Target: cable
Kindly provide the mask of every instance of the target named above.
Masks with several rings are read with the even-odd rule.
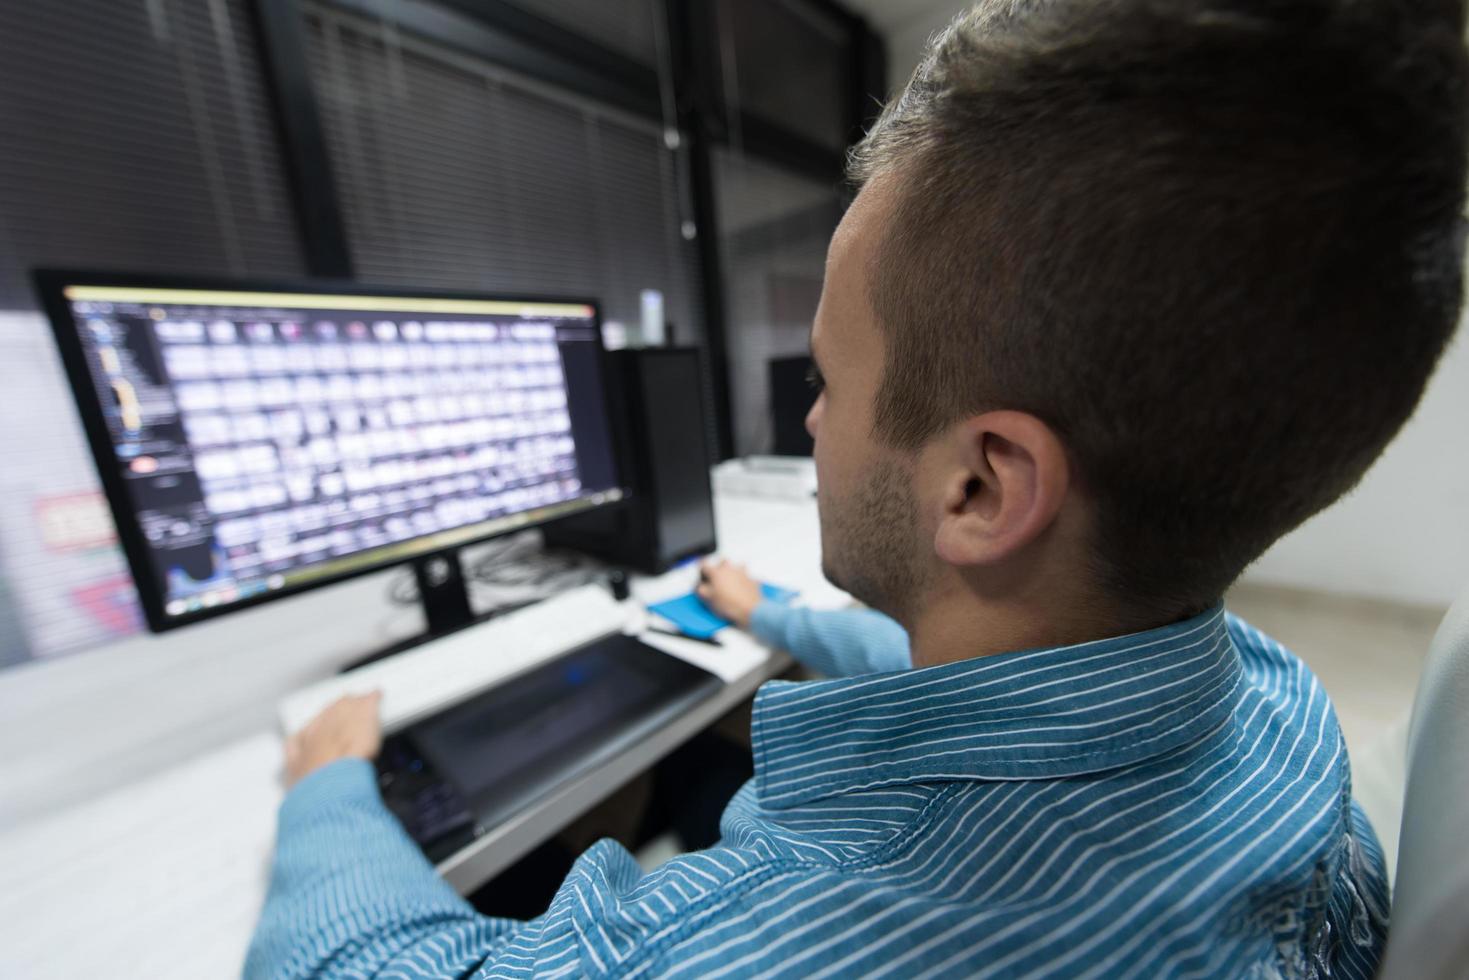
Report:
[[[462,555],[463,570],[473,609],[480,615],[492,617],[521,608],[579,586],[608,580],[610,568],[602,562],[581,553],[562,549],[547,549],[540,531],[530,530],[470,549],[471,555]],[[398,605],[417,605],[420,600],[416,581],[411,569],[391,578],[388,593],[390,601]]]

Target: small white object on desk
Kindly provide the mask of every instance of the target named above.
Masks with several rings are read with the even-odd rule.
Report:
[[[665,341],[664,298],[660,290],[645,289],[640,292],[641,314],[641,341],[643,345],[653,347],[662,347]]]
[[[523,609],[427,642],[411,650],[316,683],[282,698],[277,709],[283,730],[290,735],[303,727],[328,705],[344,695],[383,691],[380,715],[385,731],[395,730],[529,670],[594,639],[623,630],[628,612],[600,585],[589,585],[568,591]]]

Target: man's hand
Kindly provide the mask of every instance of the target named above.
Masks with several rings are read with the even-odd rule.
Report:
[[[700,567],[701,582],[696,591],[698,596],[718,614],[741,628],[748,629],[752,615],[763,598],[759,584],[749,576],[744,567],[722,560],[703,562]]]
[[[381,691],[361,696],[347,696],[329,706],[285,743],[286,784],[288,788],[317,769],[343,758],[374,759],[381,748],[382,734],[378,711],[381,698]]]

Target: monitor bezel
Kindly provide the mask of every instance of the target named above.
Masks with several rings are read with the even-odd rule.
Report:
[[[610,380],[612,366],[602,333],[601,303],[591,298],[562,295],[522,295],[386,285],[339,279],[257,279],[50,268],[40,268],[31,273],[43,311],[47,315],[117,533],[150,632],[163,633],[388,569],[551,523],[570,515],[562,514],[491,531],[450,546],[430,545],[409,555],[394,555],[373,563],[230,602],[177,615],[168,614],[163,586],[154,580],[149,547],[132,507],[97,391],[64,289],[71,286],[87,286],[348,295],[502,302],[578,304],[591,307],[609,429],[616,417]],[[622,506],[629,496],[628,467],[613,436],[613,462],[620,499],[590,505],[571,513],[581,514]],[[396,543],[409,546],[426,535]]]

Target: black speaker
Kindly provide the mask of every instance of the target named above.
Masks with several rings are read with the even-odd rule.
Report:
[[[629,496],[620,506],[571,517],[545,527],[546,545],[584,551],[615,564],[652,574],[662,572],[685,557],[710,552],[716,545],[702,367],[697,348],[644,348],[609,353],[609,396],[614,407],[613,427]]]

